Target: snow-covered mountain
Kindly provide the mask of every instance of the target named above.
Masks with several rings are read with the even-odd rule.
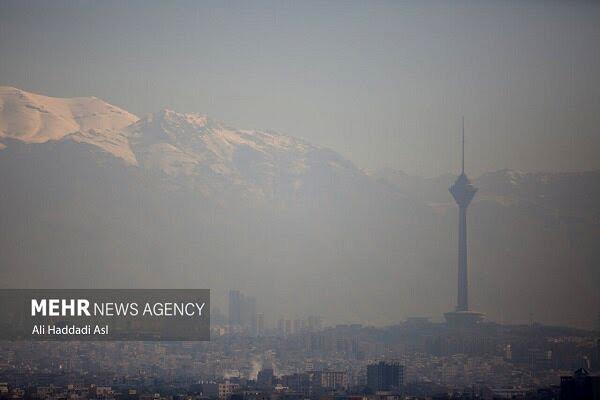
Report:
[[[5,146],[3,139],[12,139],[27,143],[44,143],[49,141],[66,140],[71,140],[82,143],[88,143],[104,150],[130,164],[135,164],[135,159],[128,145],[127,139],[121,130],[139,119],[135,115],[94,97],[87,97],[64,99],[44,96],[27,92],[16,88],[2,86],[0,90],[0,146]]]
[[[273,199],[277,197],[294,198],[310,188],[319,175],[356,175],[362,173],[349,162],[330,150],[320,148],[299,139],[269,131],[247,130],[236,129],[199,114],[184,114],[169,110],[163,110],[157,113],[146,116],[124,130],[137,161],[142,168],[189,184],[193,182],[194,186],[204,194],[221,194],[225,192],[260,199]]]
[[[205,116],[193,113],[185,114],[166,109],[139,119],[134,115],[94,97],[67,99],[54,98],[30,93],[12,87],[0,87],[0,146],[5,147],[10,139],[30,144],[63,141],[71,141],[88,144],[146,172],[168,178],[174,183],[194,188],[206,195],[229,195],[264,200],[278,198],[292,199],[314,190],[321,190],[323,185],[335,184],[333,177],[365,175],[351,163],[334,152],[308,143],[299,139],[269,131],[235,129]]]

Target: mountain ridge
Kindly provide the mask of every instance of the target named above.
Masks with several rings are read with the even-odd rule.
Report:
[[[95,146],[132,165],[138,165],[138,160],[132,148],[132,141],[141,149],[144,140],[159,132],[165,136],[157,142],[177,147],[176,139],[199,137],[212,134],[223,137],[225,142],[242,144],[260,152],[264,152],[264,147],[280,147],[283,151],[295,146],[305,150],[328,150],[298,138],[267,130],[237,129],[199,113],[183,113],[167,108],[139,117],[123,109],[106,102],[94,96],[89,97],[57,98],[29,92],[10,86],[0,86],[0,146],[6,146],[1,140],[12,139],[28,143],[42,143],[54,140],[70,140]],[[510,181],[514,184],[519,180],[530,178],[542,181],[551,176],[572,176],[599,171],[555,172],[548,171],[524,172],[506,168],[486,172],[475,178],[475,183],[479,180],[488,181],[492,179]],[[390,168],[384,168],[368,173],[361,171],[376,180],[390,182],[399,177],[416,182],[450,182],[455,178],[455,174],[444,174],[436,177],[424,178],[407,174],[403,171]],[[232,153],[225,154],[227,149],[217,143],[209,143],[215,156],[232,159]],[[152,121],[167,121],[168,131],[157,132],[156,125],[152,127]],[[178,149],[184,163],[198,157],[184,158],[191,152]],[[250,139],[254,135],[262,138],[262,142]],[[179,128],[177,132],[173,132],[172,127]],[[17,121],[20,116],[24,121]],[[167,175],[173,171],[165,171]],[[181,127],[184,122],[188,125]]]
[[[29,93],[15,88],[3,87],[0,91],[0,103],[2,107],[0,139],[12,139],[31,144],[62,140],[71,140],[97,147],[122,160],[128,165],[139,167],[176,179],[193,177],[202,174],[210,179],[193,183],[203,186],[198,189],[206,193],[214,193],[218,190],[225,190],[229,187],[245,191],[244,195],[256,198],[271,198],[276,191],[283,191],[292,197],[305,183],[301,178],[315,166],[351,170],[355,173],[359,170],[349,161],[344,159],[336,153],[291,136],[264,130],[236,129],[198,113],[180,113],[166,108],[139,118],[97,98],[85,98],[61,99]]]

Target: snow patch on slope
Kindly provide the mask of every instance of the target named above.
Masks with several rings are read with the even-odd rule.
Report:
[[[64,99],[45,96],[31,93],[12,87],[0,87],[0,140],[5,138],[17,140],[27,143],[44,143],[49,141],[70,140],[86,143],[96,146],[133,165],[137,163],[126,138],[121,132],[124,128],[137,120],[136,116],[128,112],[94,97],[85,97]],[[0,149],[7,146],[4,143]]]

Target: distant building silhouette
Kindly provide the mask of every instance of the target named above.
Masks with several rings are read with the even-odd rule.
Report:
[[[323,371],[313,371],[313,383],[317,386],[327,389],[338,390],[347,388],[348,384],[348,376],[346,371],[338,371],[327,370]]]
[[[573,376],[565,376],[561,377],[560,394],[560,400],[600,400],[600,376],[591,376],[587,370],[583,368],[581,368],[574,372]]]
[[[257,323],[256,300],[255,298],[246,296],[237,290],[229,290],[229,325],[231,333],[242,331],[253,336],[257,335]]]
[[[257,314],[257,335],[259,336],[263,336],[265,333],[265,317],[264,313],[261,313]]]
[[[307,322],[307,329],[311,332],[313,332],[320,331],[322,327],[322,320],[320,316],[309,316]]]
[[[241,325],[241,293],[237,290],[229,290],[229,306],[228,311],[229,321],[229,325],[232,326]]]
[[[295,373],[290,375],[285,375],[281,377],[281,382],[283,386],[289,388],[293,393],[306,397],[310,396],[311,390],[311,382],[310,375],[306,373]]]
[[[402,388],[404,377],[404,367],[396,362],[388,362],[380,361],[379,363],[373,364],[367,366],[367,387],[375,392],[380,391],[388,391],[394,389]]]
[[[285,331],[284,326],[285,322],[283,318],[280,318],[277,323],[277,335],[281,337],[283,337],[285,333]]]
[[[266,388],[270,388],[273,386],[274,382],[274,373],[273,369],[268,368],[270,369],[262,369],[262,370],[258,372],[257,379],[257,385],[260,387]]]

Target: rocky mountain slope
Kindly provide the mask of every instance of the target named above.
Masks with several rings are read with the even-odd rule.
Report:
[[[188,185],[192,184],[201,192],[207,195],[229,195],[266,200],[273,200],[277,198],[295,198],[308,189],[309,180],[319,174],[342,174],[358,175],[362,173],[351,164],[333,152],[310,144],[298,139],[273,132],[235,129],[198,114],[183,114],[170,110],[164,110],[147,116],[124,130],[138,162],[142,168]]]

